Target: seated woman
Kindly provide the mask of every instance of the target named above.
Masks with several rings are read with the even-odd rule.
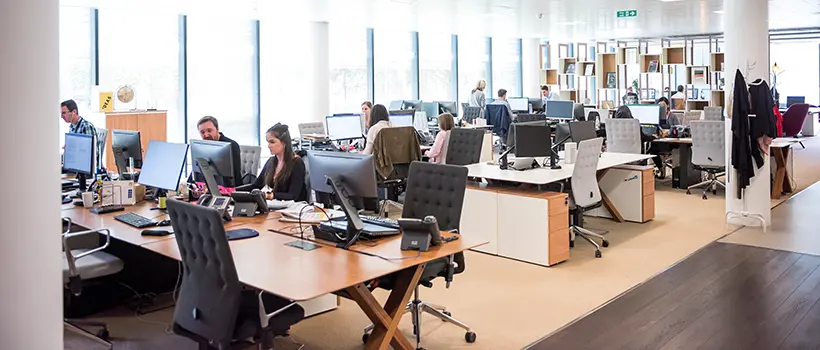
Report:
[[[447,153],[447,142],[449,139],[450,132],[454,127],[454,120],[451,114],[445,113],[438,116],[438,123],[440,131],[437,134],[433,145],[430,150],[426,151],[425,155],[429,157],[431,163],[444,164]]]
[[[392,126],[389,120],[389,114],[385,106],[376,103],[373,107],[370,113],[370,126],[367,132],[366,139],[366,144],[362,154],[369,155],[373,154],[373,149],[376,137],[381,129]]]
[[[305,201],[309,200],[305,182],[306,168],[302,159],[296,156],[293,151],[288,126],[278,123],[266,131],[266,140],[272,156],[268,160],[251,188],[256,189],[270,188],[271,192],[266,194],[266,199]]]

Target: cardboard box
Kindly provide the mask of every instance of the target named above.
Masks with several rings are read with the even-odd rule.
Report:
[[[136,183],[132,181],[109,181],[107,182],[103,182],[102,189],[102,205],[134,205],[145,199],[145,186]]]

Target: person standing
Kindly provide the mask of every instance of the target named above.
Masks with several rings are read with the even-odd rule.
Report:
[[[486,97],[484,93],[486,86],[486,80],[479,80],[476,86],[472,91],[470,98],[468,102],[470,107],[479,107],[483,110],[486,105]]]

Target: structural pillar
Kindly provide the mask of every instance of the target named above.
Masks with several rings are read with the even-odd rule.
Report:
[[[724,4],[724,13],[725,49],[724,62],[726,98],[724,106],[732,106],[735,72],[739,69],[748,83],[759,78],[771,84],[770,79],[768,20],[769,8],[767,0],[726,0]],[[737,199],[736,173],[731,167],[731,119],[726,118],[726,135],[727,169],[726,210],[729,223],[760,226],[760,221],[734,214],[760,215],[767,226],[771,224],[770,178],[769,158],[765,156],[765,164],[757,172],[750,185],[745,189],[743,199]]]
[[[325,116],[331,114],[329,103],[330,86],[329,57],[329,26],[328,22],[310,22],[309,27],[309,35],[308,40],[310,47],[310,85],[309,94],[312,98],[308,100],[310,113],[309,115],[310,121],[323,121]],[[356,112],[354,111],[344,111],[342,112]],[[337,114],[342,111],[335,111]]]
[[[60,205],[58,199],[60,190],[59,113],[59,0],[2,0],[0,5],[0,117],[3,124],[0,140],[0,191],[4,199],[0,216],[0,271],[3,281],[0,285],[0,349],[63,349],[62,308],[62,281]]]
[[[541,64],[540,61],[540,39],[536,38],[524,38],[522,41],[522,50],[521,54],[522,64],[522,79],[523,85],[522,96],[534,98],[541,96],[540,87]]]

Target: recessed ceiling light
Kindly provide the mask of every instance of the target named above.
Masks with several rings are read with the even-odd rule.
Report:
[[[722,10],[716,10],[718,11],[714,11],[714,13],[719,14],[724,14],[724,11]]]

